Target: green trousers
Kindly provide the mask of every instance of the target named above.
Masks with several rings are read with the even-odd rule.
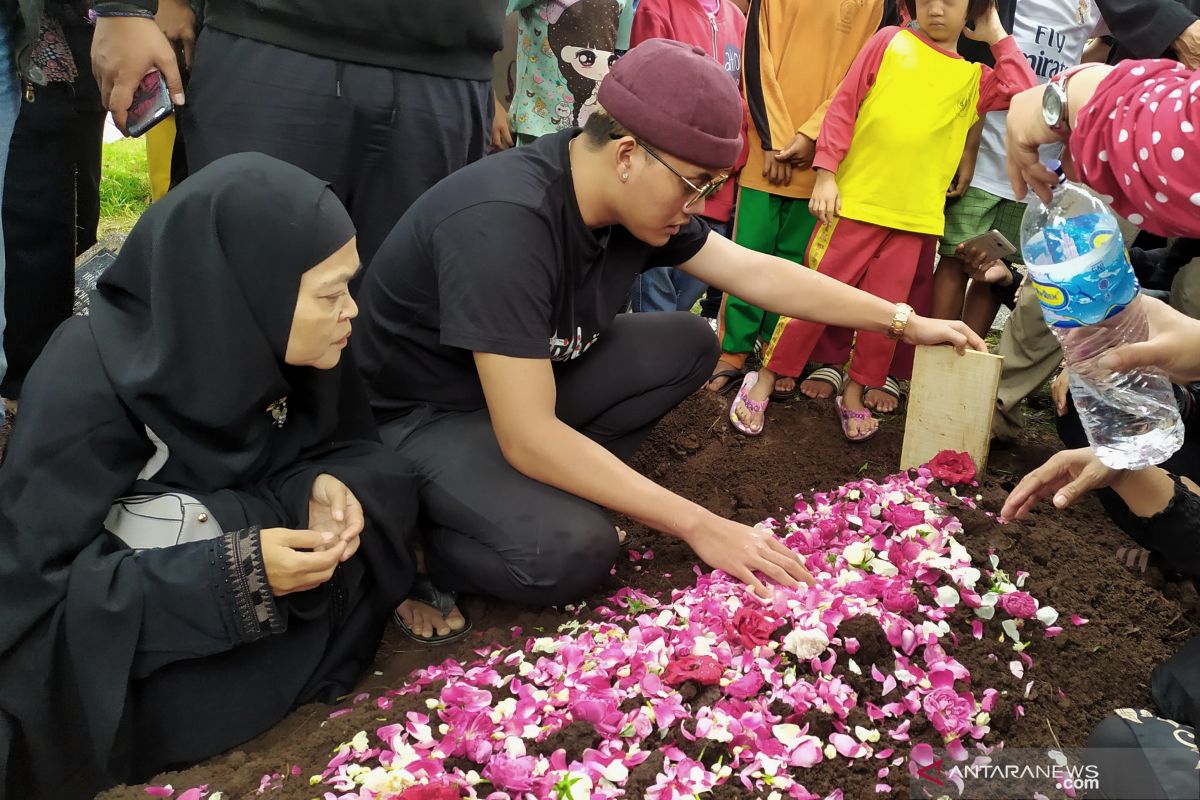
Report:
[[[733,239],[737,243],[752,250],[784,258],[801,266],[817,219],[808,211],[808,200],[789,198],[743,187],[739,191]],[[769,340],[778,320],[778,315],[754,306],[727,293],[721,307],[718,335],[721,343],[722,359],[740,366],[759,340]]]

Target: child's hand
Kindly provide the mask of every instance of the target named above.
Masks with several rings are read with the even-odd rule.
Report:
[[[975,172],[977,157],[977,150],[966,149],[962,157],[953,181],[947,193],[947,198],[958,198],[963,196],[970,187]]]
[[[833,173],[826,170],[818,170],[818,175],[809,206],[810,213],[823,224],[830,225],[835,217],[840,215],[841,203],[840,193]]]
[[[969,39],[986,43],[992,45],[1009,35],[1004,29],[999,16],[996,4],[992,3],[987,10],[974,20],[974,29],[965,26],[962,33]]]
[[[790,185],[793,166],[791,162],[780,157],[781,151],[765,151],[764,156],[763,176],[773,185],[782,186]]]
[[[777,160],[789,162],[795,169],[810,169],[815,153],[816,142],[802,133],[798,132],[790,144],[774,155]]]
[[[1069,387],[1069,369],[1064,366],[1053,380],[1051,387],[1051,392],[1056,414],[1060,417],[1065,415],[1067,410]]]

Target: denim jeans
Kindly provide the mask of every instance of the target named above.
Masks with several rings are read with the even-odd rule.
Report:
[[[647,270],[635,277],[631,292],[631,309],[635,312],[660,311],[690,311],[707,289],[706,283],[675,267],[658,267]],[[711,230],[723,236],[729,236],[729,223],[706,220]]]
[[[11,31],[8,19],[0,14],[0,186],[3,186],[5,170],[8,160],[9,142],[20,106],[20,92],[11,49]],[[2,381],[7,368],[7,361],[4,355],[3,344],[3,334],[5,325],[4,308],[5,265],[3,231],[0,225],[0,381]],[[5,408],[0,402],[0,420],[4,420]]]

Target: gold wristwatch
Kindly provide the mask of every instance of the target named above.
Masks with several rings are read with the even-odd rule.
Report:
[[[913,308],[909,305],[904,303],[897,303],[894,316],[887,332],[888,337],[895,340],[900,340],[904,333],[909,322],[910,316],[913,312]]]

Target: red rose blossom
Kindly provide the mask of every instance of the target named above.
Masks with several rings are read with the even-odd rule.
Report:
[[[769,620],[759,612],[743,606],[735,613],[731,623],[727,626],[730,636],[737,639],[745,648],[752,649],[757,646],[765,644],[770,641],[773,633],[779,627],[778,623]]]
[[[976,468],[971,457],[968,453],[948,450],[942,450],[928,464],[931,474],[946,485],[967,484],[976,478]]]
[[[718,684],[723,673],[723,669],[715,659],[710,656],[687,655],[673,659],[668,665],[663,677],[664,681],[671,685],[677,685],[689,680],[693,680],[703,685],[714,685]]]
[[[1012,617],[1026,619],[1033,617],[1037,611],[1037,601],[1025,591],[1015,591],[1000,595],[998,602],[1003,611]]]

